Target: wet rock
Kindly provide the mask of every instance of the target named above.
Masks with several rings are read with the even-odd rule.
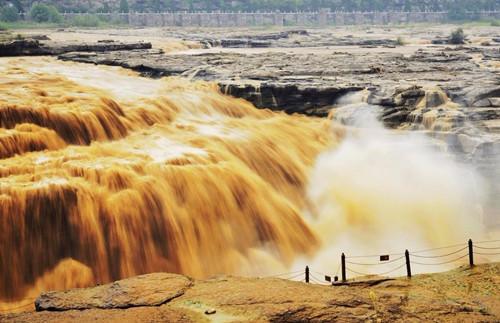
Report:
[[[198,38],[194,37],[194,39],[203,43],[209,44],[209,47],[240,48],[261,48],[272,47],[276,45],[276,41],[286,39],[291,35],[296,35],[307,36],[308,34],[307,30],[291,30],[274,33],[254,34],[245,34],[235,35],[234,38]],[[187,36],[188,39],[192,38],[192,36]]]
[[[32,39],[21,39],[15,40],[5,42],[0,44],[0,56],[11,56],[30,55],[34,55],[38,53],[42,54],[43,51],[41,50],[39,41]]]
[[[395,40],[384,38],[375,38],[375,36],[363,37],[346,36],[340,37],[328,30],[322,30],[318,29],[314,30],[297,29],[287,30],[272,33],[256,31],[243,31],[236,29],[233,31],[225,29],[220,31],[201,32],[197,30],[186,31],[181,29],[169,34],[169,36],[192,41],[197,41],[210,47],[224,47],[229,46],[233,48],[245,48],[254,45],[258,46],[264,44],[268,47],[280,47],[284,48],[297,47],[313,47],[336,46],[392,46],[396,45]],[[240,42],[236,41],[239,38]]]
[[[257,107],[316,116],[326,116],[338,98],[344,94],[362,89],[368,89],[372,93],[367,103],[382,106],[382,119],[387,126],[396,127],[408,121],[408,115],[419,105],[429,108],[435,108],[447,103],[439,93],[426,93],[425,88],[439,87],[454,102],[460,106],[473,107],[498,107],[499,100],[497,75],[492,71],[480,67],[471,59],[472,55],[483,55],[484,63],[494,64],[500,57],[500,52],[493,48],[468,46],[448,48],[427,47],[405,55],[395,52],[375,52],[368,50],[335,50],[327,49],[312,53],[282,51],[253,54],[233,52],[229,53],[218,53],[210,52],[192,55],[166,55],[157,50],[139,50],[60,54],[59,59],[97,64],[114,65],[132,69],[148,77],[183,76],[206,81],[217,82],[224,93],[250,101]],[[372,46],[381,46],[390,43],[388,39],[370,38],[340,37],[325,33],[318,35],[316,31],[291,35],[273,33],[227,32],[229,38],[212,37],[214,45],[221,46],[220,39],[231,39],[230,45],[248,47],[250,41],[272,42],[273,47],[285,46],[294,47],[293,42],[300,41],[302,47],[313,41],[316,46],[327,44],[366,44]],[[193,34],[208,39],[207,35]]]
[[[446,97],[441,92],[437,91],[427,91],[425,97],[426,101],[425,106],[428,108],[432,108],[440,106],[446,103]]]
[[[387,46],[391,47],[397,43],[393,40],[389,39],[367,39],[365,40],[361,40],[344,43],[344,45],[349,45],[368,46]]]
[[[52,40],[46,35],[40,34],[42,35],[31,35],[27,38],[30,38],[34,40],[44,41],[47,40]]]
[[[475,150],[478,145],[482,143],[482,141],[480,138],[469,136],[465,134],[458,134],[457,138],[460,145],[462,151],[468,154],[472,153]]]
[[[437,37],[431,41],[432,44],[439,45],[444,45],[449,43],[449,38],[447,37]]]
[[[151,43],[141,42],[107,42],[85,43],[80,42],[76,43],[68,42],[63,42],[41,41],[34,39],[18,39],[0,43],[0,56],[24,56],[47,55],[58,55],[71,52],[102,52],[126,50],[149,49],[152,47]]]
[[[460,61],[466,61],[471,59],[471,57],[462,53],[456,53],[452,52],[452,53],[445,51],[435,52],[422,50],[418,50],[412,57],[412,61],[413,60],[421,62],[434,63],[448,63]]]
[[[226,48],[256,48],[271,47],[271,42],[258,40],[240,39],[222,39],[217,43],[220,43],[220,46]]]
[[[466,112],[469,120],[474,121],[500,120],[500,109],[499,109],[495,107],[492,107],[488,108],[470,108],[466,109]]]
[[[411,111],[410,109],[403,107],[398,107],[394,108],[384,109],[380,117],[381,121],[385,124],[384,125],[390,128],[396,128],[408,120],[408,117]]]
[[[499,97],[500,99],[500,88],[497,84],[492,86],[488,86],[478,87],[474,86],[466,92],[465,100],[465,104],[469,106],[480,107],[484,107],[495,106]]]
[[[78,309],[78,310],[98,308],[102,309],[127,308],[141,306],[157,306],[168,302],[175,298],[180,296],[192,285],[192,281],[185,276],[163,273],[156,273],[139,276],[103,285],[90,288],[75,289],[59,292],[46,292],[41,294],[35,301],[35,306],[37,311],[60,311]]]
[[[490,106],[495,107],[500,107],[500,97],[493,97],[488,99],[490,104]]]
[[[482,56],[483,54],[483,61],[492,60],[496,61],[500,60],[500,51],[497,46],[496,49],[493,45],[491,48],[483,48],[481,51]]]
[[[397,106],[409,106],[413,107],[417,105],[425,96],[425,91],[419,86],[412,86],[405,89],[397,89],[394,97],[394,101]]]
[[[221,83],[220,85],[223,92],[236,97],[241,97],[253,103],[256,107],[269,108],[273,110],[282,110],[288,113],[301,113],[309,115],[320,116],[324,117],[328,114],[328,110],[318,110],[317,108],[328,106],[333,106],[337,99],[348,93],[362,90],[362,87],[350,86],[331,86],[327,87],[319,85],[320,84],[303,86],[292,83],[264,82],[258,86],[254,86],[249,84],[229,83]]]

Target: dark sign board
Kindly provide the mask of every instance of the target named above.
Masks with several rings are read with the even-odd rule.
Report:
[[[381,255],[380,257],[380,261],[388,261],[389,259],[389,255]]]

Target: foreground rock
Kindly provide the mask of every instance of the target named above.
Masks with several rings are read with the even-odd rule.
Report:
[[[50,310],[62,311],[76,309],[80,310],[98,308],[102,309],[125,308],[140,306],[157,306],[166,303],[171,300],[182,295],[192,284],[191,280],[186,277],[178,275],[163,273],[158,273],[139,276],[105,285],[91,288],[77,289],[61,292],[50,292],[44,293],[36,300],[35,305],[37,311]]]
[[[252,278],[220,277],[203,281],[192,282],[181,275],[161,274],[146,275],[92,288],[42,294],[37,301],[39,312],[20,313],[0,316],[1,322],[43,322],[47,321],[112,322],[122,321],[143,322],[201,322],[205,321],[240,322],[246,321],[275,322],[305,321],[318,322],[330,322],[334,321],[351,322],[369,321],[400,322],[436,321],[443,322],[497,322],[500,318],[500,264],[479,265],[472,269],[464,267],[446,273],[415,276],[411,279],[379,280],[374,283],[358,283],[345,286],[324,286],[271,278],[266,279]]]

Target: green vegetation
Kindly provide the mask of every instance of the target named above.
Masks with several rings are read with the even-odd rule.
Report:
[[[39,23],[47,22],[56,23],[61,23],[63,19],[56,7],[39,3],[35,3],[31,8],[30,13],[29,13],[32,20]]]
[[[46,29],[55,28],[68,27],[68,26],[62,23],[61,24],[51,23],[50,22],[44,23],[37,23],[32,21],[28,21],[18,20],[20,21],[12,22],[13,23],[4,22],[0,21],[0,28],[3,28],[3,30],[8,30],[29,29]]]
[[[105,25],[113,26],[124,24],[120,19],[96,14],[117,12],[126,13],[130,11],[135,12],[193,11],[210,11],[214,10],[229,11],[315,11],[325,8],[335,11],[384,11],[388,10],[399,11],[403,10],[410,11],[448,11],[450,19],[464,23],[466,18],[471,19],[470,12],[498,9],[496,4],[498,0],[429,0],[425,1],[415,0],[95,0],[91,2],[87,0],[0,0],[0,29],[44,28],[73,26],[84,27],[97,27]],[[69,12],[88,13],[65,22],[60,12]],[[485,20],[481,23],[493,26],[500,26],[500,20]],[[395,41],[397,45],[404,45],[404,39],[399,39]],[[21,19],[21,13],[29,19]],[[475,23],[480,23],[476,19]]]
[[[0,7],[0,30],[20,29],[41,28],[51,28],[75,26],[80,27],[89,27],[112,26],[117,27],[123,24],[119,19],[111,19],[105,16],[100,16],[93,14],[78,15],[69,21],[64,21],[63,17],[55,6],[41,3],[36,3],[31,6],[29,13],[30,19],[24,20],[20,19],[20,16],[16,6],[12,5]],[[106,6],[104,6],[102,10],[106,10]]]
[[[453,21],[461,21],[466,19],[467,17],[467,8],[459,3],[461,1],[457,1],[456,3],[451,6],[448,12],[448,18]]]
[[[48,6],[49,10],[49,21],[53,23],[60,23],[63,21],[63,17],[62,16],[59,12],[56,7],[52,6]]]
[[[464,44],[465,39],[465,35],[463,29],[461,28],[459,28],[457,29],[451,33],[449,42],[451,43],[449,44]]]
[[[33,4],[42,2],[57,7],[60,12],[87,12],[91,13],[102,12],[126,12],[130,11],[148,12],[171,11],[181,11],[185,10],[198,11],[202,10],[207,11],[215,10],[230,11],[268,11],[272,10],[289,11],[306,11],[311,10],[316,11],[322,8],[328,8],[334,11],[450,11],[450,19],[459,20],[465,18],[466,11],[498,10],[498,0],[428,0],[424,1],[418,0],[95,0],[91,1],[85,0],[46,0],[42,1],[32,0],[4,0],[0,3],[10,3],[19,11],[28,12]]]
[[[0,20],[4,22],[14,22],[18,20],[19,20],[20,17],[18,11],[15,7],[11,6],[8,6],[0,8]]]
[[[129,5],[127,0],[120,0],[119,11],[121,13],[128,13],[129,11]]]
[[[73,26],[84,27],[97,27],[101,25],[101,21],[96,15],[92,15],[88,14],[90,15],[80,15],[73,18],[71,23]]]
[[[50,11],[47,5],[41,4],[34,4],[31,9],[30,12],[30,17],[35,21],[40,23],[43,22],[49,22],[50,20]]]
[[[0,30],[30,29],[39,28],[51,28],[70,27],[72,26],[89,28],[96,27],[119,27],[123,25],[123,22],[118,19],[110,19],[105,16],[100,16],[92,14],[79,15],[68,21],[64,21],[62,16],[55,7],[51,6],[35,4],[30,11],[31,20],[0,20]]]

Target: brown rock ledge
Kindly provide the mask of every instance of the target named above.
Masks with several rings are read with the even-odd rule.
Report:
[[[478,265],[473,270],[465,266],[445,273],[416,275],[410,280],[405,278],[383,281],[377,284],[359,283],[343,286],[323,286],[272,278],[219,277],[201,281],[193,281],[181,275],[167,274],[153,274],[140,276],[97,287],[42,294],[37,301],[37,309],[42,311],[0,315],[0,322],[124,322],[272,322],[377,322],[419,322],[423,321],[444,322],[498,322],[500,318],[500,263]],[[368,277],[375,280],[381,277]]]
[[[192,285],[192,281],[187,277],[179,275],[164,273],[156,273],[138,276],[104,285],[88,288],[74,289],[61,292],[46,292],[41,294],[34,303],[37,311],[51,310],[54,311],[79,310],[99,308],[100,309],[126,308],[142,306],[158,306],[168,302],[175,298],[180,296]]]

